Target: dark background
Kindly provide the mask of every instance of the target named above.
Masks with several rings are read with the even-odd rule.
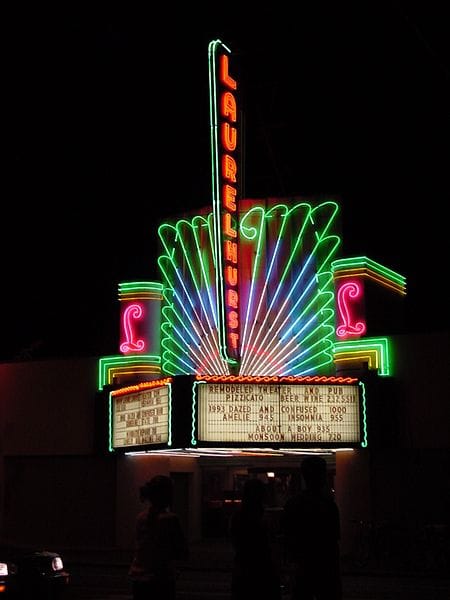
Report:
[[[239,3],[216,8],[170,4],[157,9],[94,5],[87,9],[65,3],[63,8],[21,7],[5,17],[4,83],[6,144],[1,243],[3,280],[0,359],[116,354],[118,350],[118,282],[157,279],[157,225],[165,218],[210,204],[210,163],[207,44],[217,37],[230,47],[240,67],[239,80],[245,112],[245,189],[247,197],[330,195],[341,202],[344,239],[342,256],[364,254],[407,277],[408,295],[405,299],[406,331],[450,330],[445,286],[449,258],[448,226],[450,135],[450,97],[449,36],[444,3],[314,3],[314,7],[279,2],[246,4],[244,17]]]

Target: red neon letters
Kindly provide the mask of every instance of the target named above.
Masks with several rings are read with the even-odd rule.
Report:
[[[227,343],[230,351],[236,355],[239,347],[239,305],[238,282],[238,212],[236,200],[238,193],[237,183],[239,177],[237,155],[239,138],[236,125],[238,116],[236,98],[234,92],[237,88],[237,82],[229,75],[229,56],[223,53],[220,57],[219,70],[219,75],[222,91],[219,104],[220,108],[220,149],[221,189],[222,243],[224,266],[224,286],[226,321]]]

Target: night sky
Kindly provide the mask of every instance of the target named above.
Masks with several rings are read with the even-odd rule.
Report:
[[[447,301],[440,288],[449,268],[448,215],[450,195],[450,45],[443,4],[397,2],[375,3],[314,3],[315,8],[277,1],[276,10],[258,2],[244,19],[236,8],[233,15],[167,6],[154,15],[149,9],[74,8],[21,10],[5,21],[6,104],[3,113],[7,133],[1,245],[3,281],[0,359],[109,355],[118,353],[118,282],[157,279],[157,225],[166,218],[210,204],[210,166],[207,50],[209,41],[219,38],[230,47],[237,60],[245,120],[245,194],[247,198],[332,196],[342,203],[343,257],[364,254],[407,277],[409,293],[405,300],[406,328],[412,332],[450,330]]]

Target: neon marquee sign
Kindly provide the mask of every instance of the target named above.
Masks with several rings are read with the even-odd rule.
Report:
[[[236,79],[230,75],[230,50],[218,39],[209,44],[210,115],[213,197],[214,233],[214,245],[216,257],[216,282],[220,349],[222,358],[231,364],[238,364],[240,351],[239,290],[238,237],[238,204],[240,188],[240,143],[237,92],[238,85]]]

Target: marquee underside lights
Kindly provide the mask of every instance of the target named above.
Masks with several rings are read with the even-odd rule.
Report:
[[[354,448],[350,447],[328,448],[315,447],[315,448],[308,447],[269,449],[261,448],[248,448],[244,449],[240,448],[200,447],[199,446],[192,448],[175,448],[156,450],[140,450],[125,452],[125,456],[140,456],[148,454],[154,455],[158,454],[181,457],[199,458],[204,457],[232,457],[236,458],[261,457],[296,457],[314,454],[328,455],[332,456],[341,452],[353,452]],[[360,446],[364,446],[363,442]]]

